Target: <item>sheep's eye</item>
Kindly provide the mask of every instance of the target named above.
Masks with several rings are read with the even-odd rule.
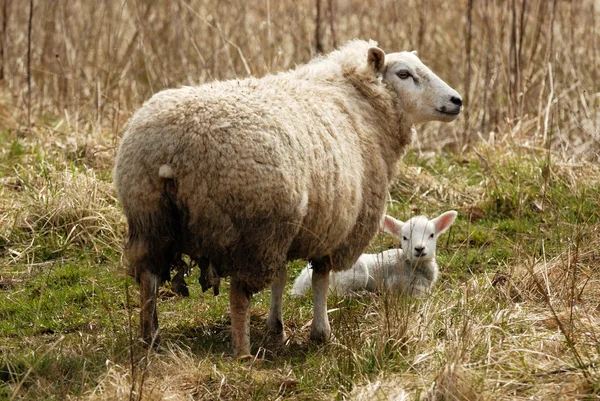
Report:
[[[403,240],[406,241],[408,241],[408,238],[404,236],[403,235]]]
[[[406,70],[401,70],[397,72],[397,75],[400,79],[405,80],[413,76]]]
[[[434,238],[434,233],[432,233],[431,235],[430,233],[430,238]]]

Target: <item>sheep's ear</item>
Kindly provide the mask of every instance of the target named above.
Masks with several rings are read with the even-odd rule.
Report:
[[[398,239],[402,238],[401,232],[402,226],[405,223],[392,217],[387,215],[385,215],[383,220],[381,224],[381,229],[386,232],[390,234],[394,237]]]
[[[453,211],[448,211],[442,214],[436,218],[432,220],[434,224],[436,234],[441,234],[447,230],[451,226],[455,220],[457,216],[457,212],[452,210]]]
[[[410,52],[416,56],[418,56],[418,54],[417,50],[414,50]]]
[[[384,67],[385,63],[385,55],[384,51],[377,47],[371,47],[368,51],[368,65],[373,71],[377,73],[382,71]]]

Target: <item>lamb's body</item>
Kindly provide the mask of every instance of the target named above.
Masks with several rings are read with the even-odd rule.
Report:
[[[344,271],[330,273],[329,288],[330,292],[339,295],[348,295],[364,291],[373,292],[385,289],[395,293],[404,294],[415,297],[419,297],[429,294],[439,275],[439,270],[435,259],[423,261],[412,261],[407,259],[401,249],[389,249],[376,254],[362,254],[352,268]],[[304,296],[311,287],[312,270],[307,266],[296,279],[290,294],[296,296]]]
[[[142,335],[147,342],[152,342],[158,326],[155,304],[156,290],[160,280],[168,280],[171,263],[183,252],[206,268],[210,262],[219,277],[231,276],[230,295],[234,351],[238,354],[249,352],[249,301],[252,294],[273,283],[272,303],[267,326],[282,336],[281,299],[286,278],[285,261],[297,258],[308,258],[316,269],[315,314],[312,337],[318,339],[330,337],[325,300],[328,272],[347,269],[357,259],[378,229],[378,221],[383,212],[388,185],[395,174],[396,165],[411,137],[411,124],[432,119],[453,120],[460,110],[449,112],[446,107],[456,108],[457,93],[428,71],[445,96],[434,100],[424,117],[416,111],[407,119],[397,93],[402,82],[383,81],[385,53],[366,42],[355,41],[340,50],[292,71],[258,79],[235,80],[163,91],[155,95],[134,115],[117,155],[114,176],[120,199],[129,224],[129,237],[126,250],[132,273],[140,283],[142,303],[141,322]],[[409,60],[418,66],[419,59],[409,53],[393,53],[392,59]],[[412,101],[405,108],[416,106]]]
[[[391,249],[375,254],[363,254],[349,270],[338,272],[330,271],[329,290],[339,295],[344,295],[365,290],[373,292],[385,288],[393,292],[405,294],[415,297],[427,295],[437,280],[439,271],[435,256],[437,237],[448,229],[453,223],[457,215],[456,211],[448,211],[431,220],[424,216],[414,216],[405,223],[386,215],[381,222],[382,229],[401,241],[403,249]],[[295,296],[303,296],[312,286],[312,273],[309,264],[295,280],[291,293]]]
[[[421,297],[429,295],[439,275],[439,270],[435,259],[420,262],[416,261],[411,261],[402,256],[402,250],[392,250],[393,252],[390,256],[397,260],[387,262],[382,265],[381,277],[385,277],[384,283],[386,288],[392,292],[406,294],[413,297]],[[377,272],[373,275],[377,278]],[[382,282],[375,278],[376,282]]]

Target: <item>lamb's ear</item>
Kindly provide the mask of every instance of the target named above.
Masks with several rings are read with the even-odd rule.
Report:
[[[412,52],[411,50],[411,53],[417,56],[418,56],[418,54],[417,50],[413,50]]]
[[[384,51],[377,47],[371,47],[368,51],[368,64],[371,69],[377,73],[382,71],[384,67],[385,63],[385,55]]]
[[[451,226],[455,220],[457,216],[457,212],[452,210],[453,211],[448,211],[444,213],[432,220],[434,224],[436,234],[441,234],[447,230]]]
[[[387,215],[385,215],[383,220],[381,224],[381,229],[386,232],[390,234],[397,239],[401,239],[402,235],[401,234],[401,230],[404,223],[403,222],[392,217]]]

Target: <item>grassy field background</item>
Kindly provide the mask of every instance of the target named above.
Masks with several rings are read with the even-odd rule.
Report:
[[[600,397],[600,279],[600,74],[600,1],[549,0],[419,0],[369,2],[356,0],[267,1],[178,0],[32,1],[0,0],[1,21],[0,64],[0,399],[74,399],[111,400],[382,399],[475,400],[500,399],[594,399]],[[175,297],[166,285],[160,294],[159,311],[163,345],[157,353],[147,353],[136,341],[139,305],[137,286],[125,276],[121,253],[126,227],[111,181],[112,161],[129,117],[147,98],[163,88],[274,72],[291,68],[356,37],[376,40],[386,52],[417,49],[422,60],[465,98],[465,111],[455,123],[418,125],[416,138],[400,167],[398,182],[392,186],[388,213],[403,220],[420,213],[433,216],[452,208],[460,213],[456,223],[437,245],[441,277],[431,297],[417,301],[386,293],[328,300],[335,340],[323,346],[308,342],[312,300],[284,297],[284,317],[290,342],[283,348],[266,342],[265,329],[269,291],[254,295],[252,306],[253,361],[239,362],[231,357],[227,295],[201,294],[196,271],[188,279],[190,298]],[[393,246],[391,239],[380,234],[368,249],[373,252]],[[290,285],[305,262],[289,263]]]

